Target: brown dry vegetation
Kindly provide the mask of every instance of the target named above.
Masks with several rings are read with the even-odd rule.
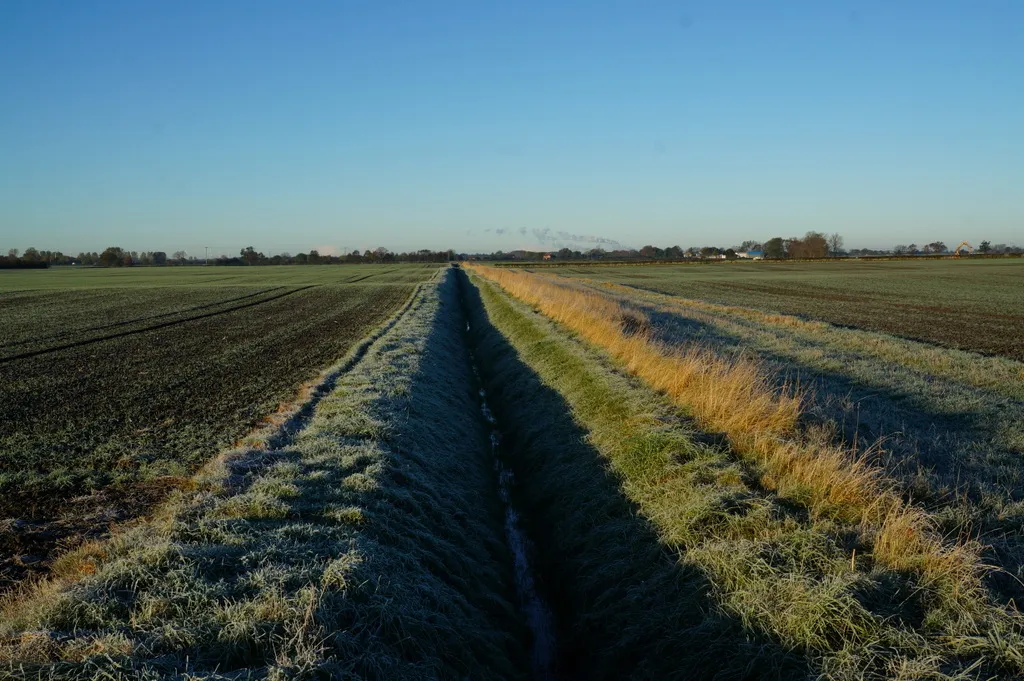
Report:
[[[888,336],[886,342],[861,335],[857,337],[832,333],[832,343],[860,353],[869,353],[882,362],[895,363],[916,369],[943,375],[955,374],[958,379],[974,387],[999,389],[1007,383],[1024,379],[1024,374],[1019,365],[1007,362],[995,357],[973,356],[968,366],[956,362],[947,348],[919,343],[909,353],[904,346],[908,341],[896,342],[896,337]],[[611,291],[624,296],[635,298],[639,295],[656,303],[662,309],[673,312],[683,309],[700,311],[713,315],[740,318],[768,326],[788,327],[811,333],[833,332],[839,330],[848,330],[822,321],[810,320],[794,315],[768,312],[753,308],[721,304],[659,293],[617,283],[574,277],[576,281]],[[557,274],[544,273],[540,276],[559,278]]]
[[[800,432],[801,397],[793,391],[773,387],[751,358],[721,357],[703,346],[669,347],[648,337],[641,314],[604,295],[560,284],[538,275],[507,269],[473,267],[475,271],[609,353],[630,372],[669,396],[693,415],[705,429],[724,432],[734,449],[763,467],[763,485],[805,505],[814,516],[859,524],[862,542],[873,548],[870,559],[892,570],[917,572],[925,586],[933,589],[943,604],[970,628],[983,614],[986,599],[981,577],[984,568],[978,559],[979,547],[971,541],[945,542],[936,532],[927,512],[906,503],[882,471],[852,450]]]

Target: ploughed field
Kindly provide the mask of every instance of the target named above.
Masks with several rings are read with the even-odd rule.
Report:
[[[955,348],[1024,359],[1024,259],[969,259],[943,260],[818,263],[747,262],[683,265],[560,267],[556,270],[567,276],[606,281],[714,303],[749,307],[908,337]]]
[[[419,285],[351,282],[335,293],[338,309],[357,309],[361,294],[393,286],[407,293],[316,366],[318,371],[354,349],[283,424],[224,453],[190,475],[203,459],[198,453],[153,515],[61,555],[45,577],[0,600],[0,674],[19,679],[204,679],[327,678],[380,679],[807,679],[977,681],[1024,677],[1024,467],[1024,364],[879,332],[626,286],[559,269],[538,272],[474,266],[448,269]],[[77,325],[81,343],[58,353],[177,330],[177,315],[205,315],[203,322],[294,301],[331,286],[269,280],[264,288],[226,282],[222,299],[198,288],[177,307],[152,304],[148,321],[123,316],[124,326]],[[313,304],[292,319],[303,332],[280,337],[302,357],[320,325],[302,325]],[[119,459],[97,463],[98,490],[116,490]],[[264,394],[239,377],[234,388],[246,395],[236,417]],[[255,341],[264,334],[223,329],[207,337]],[[122,449],[127,460],[167,437],[165,433]],[[254,366],[243,354],[222,356],[221,366]],[[135,470],[170,470],[154,459]]]
[[[389,316],[410,296],[415,282],[429,278],[437,268],[403,267],[242,268],[240,273],[211,267],[150,269],[141,271],[105,270],[20,272],[0,279],[0,306],[5,322],[0,332],[0,517],[9,519],[0,529],[0,584],[46,565],[56,549],[146,509],[224,447],[232,444],[293,398],[301,386],[344,355],[350,346]]]

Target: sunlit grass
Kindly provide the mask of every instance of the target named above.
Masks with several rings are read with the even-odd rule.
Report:
[[[473,266],[473,270],[602,349],[625,366],[627,370],[672,398],[706,429],[726,433],[733,448],[762,466],[762,483],[807,507],[814,515],[860,525],[864,542],[873,547],[872,559],[890,569],[915,571],[933,589],[943,608],[957,613],[960,629],[975,627],[986,611],[977,546],[969,542],[947,542],[937,535],[928,514],[905,503],[883,471],[849,448],[802,436],[796,425],[801,414],[801,397],[792,391],[772,385],[753,358],[722,357],[704,346],[668,347],[650,338],[642,313],[604,295],[564,285],[541,276],[520,271]]]

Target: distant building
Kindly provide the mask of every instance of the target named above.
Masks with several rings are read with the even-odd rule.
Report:
[[[555,256],[554,254],[549,253],[545,253],[543,256],[543,260],[551,260],[556,257]]]
[[[741,258],[756,260],[761,260],[765,257],[763,251],[746,251],[748,252],[736,254]]]

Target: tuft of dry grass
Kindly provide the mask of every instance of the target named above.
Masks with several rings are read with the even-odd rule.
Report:
[[[702,346],[670,347],[651,339],[644,314],[600,293],[561,284],[549,278],[521,271],[472,265],[470,269],[605,351],[633,374],[665,394],[695,417],[704,429],[724,432],[735,451],[758,462],[763,472],[763,485],[805,505],[814,516],[859,524],[863,541],[873,546],[873,561],[893,570],[915,572],[933,589],[942,608],[955,611],[967,629],[975,628],[985,594],[977,544],[970,542],[947,542],[938,536],[927,513],[905,502],[883,471],[850,449],[802,436],[796,427],[802,410],[801,396],[792,390],[773,386],[756,362],[748,357],[725,358]]]

